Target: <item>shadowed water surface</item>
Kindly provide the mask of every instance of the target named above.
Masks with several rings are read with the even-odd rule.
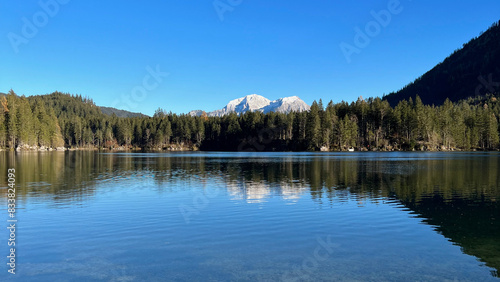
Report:
[[[204,281],[236,280],[240,281],[373,280],[398,281],[495,281],[500,267],[500,155],[495,153],[149,153],[48,152],[40,153],[22,153],[0,152],[0,181],[2,202],[6,202],[7,168],[16,168],[17,200],[17,263],[15,276],[8,274],[4,263],[0,281]],[[5,263],[8,253],[6,228],[2,228],[1,234]],[[2,208],[6,226],[7,212],[5,204]]]

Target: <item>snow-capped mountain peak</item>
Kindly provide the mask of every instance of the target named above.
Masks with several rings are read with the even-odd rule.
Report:
[[[228,111],[234,111],[238,113],[243,113],[247,111],[255,111],[266,106],[270,104],[271,102],[270,100],[262,96],[256,94],[252,94],[232,101],[225,107]]]
[[[308,111],[311,107],[308,105],[298,97],[296,96],[293,96],[289,97],[281,98],[271,102],[270,105],[266,106],[263,110],[264,114],[272,111],[274,112],[278,112],[287,113],[293,111],[300,112],[304,111]]]
[[[243,114],[248,111],[254,112],[259,111],[264,113],[273,112],[277,112],[286,113],[294,111],[307,111],[311,108],[306,103],[296,96],[282,98],[272,101],[262,96],[256,94],[252,94],[244,97],[232,100],[222,109],[207,113],[208,116],[223,116],[233,112],[239,114]],[[193,116],[199,116],[201,111],[191,111],[189,114]]]

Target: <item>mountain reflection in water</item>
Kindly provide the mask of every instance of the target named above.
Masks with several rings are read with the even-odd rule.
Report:
[[[0,152],[0,168],[16,167],[16,181],[26,188],[18,190],[17,197],[20,204],[43,202],[58,208],[79,204],[95,196],[99,189],[119,189],[101,185],[118,181],[136,181],[153,182],[158,193],[173,193],[190,189],[204,190],[204,183],[211,183],[228,195],[231,201],[262,205],[271,200],[283,201],[288,205],[293,205],[308,197],[320,208],[327,208],[333,204],[355,200],[361,208],[366,203],[395,202],[410,210],[425,223],[460,247],[464,253],[475,256],[492,269],[500,270],[500,156],[494,153],[321,153],[113,153],[81,152],[23,153]],[[4,172],[0,176],[0,183],[6,183],[6,176]]]

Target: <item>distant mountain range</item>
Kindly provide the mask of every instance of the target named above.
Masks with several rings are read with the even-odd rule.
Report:
[[[256,94],[252,94],[231,101],[222,109],[206,113],[209,116],[213,116],[220,117],[231,113],[242,114],[249,111],[252,112],[260,112],[264,113],[275,112],[283,113],[308,111],[311,107],[302,100],[296,96],[282,98],[272,101],[262,96]],[[189,112],[189,115],[194,116],[202,116],[205,112],[202,110],[196,110]]]
[[[484,96],[487,94],[498,94],[500,90],[500,21],[490,27],[487,31],[463,45],[463,48],[457,50],[443,61],[422,76],[398,91],[390,94],[384,97],[393,107],[401,100],[415,99],[418,94],[424,104],[430,104],[441,105],[448,98],[453,102],[472,97]]]

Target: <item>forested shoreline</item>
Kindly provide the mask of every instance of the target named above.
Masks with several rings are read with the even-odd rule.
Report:
[[[343,151],[352,148],[359,150],[426,150],[430,151],[445,150],[499,150],[499,129],[500,103],[495,95],[452,103],[448,100],[441,106],[424,105],[419,98],[400,101],[393,109],[387,101],[378,98],[360,99],[351,103],[344,102],[336,103],[330,102],[325,106],[321,100],[313,102],[309,112],[273,113],[248,112],[241,115],[232,114],[221,117],[194,117],[184,114],[172,114],[158,108],[153,117],[140,117],[122,118],[103,114],[90,98],[56,92],[52,94],[26,97],[16,95],[12,90],[0,98],[0,148],[10,150],[87,149],[127,150],[131,149],[150,150],[284,151]]]

